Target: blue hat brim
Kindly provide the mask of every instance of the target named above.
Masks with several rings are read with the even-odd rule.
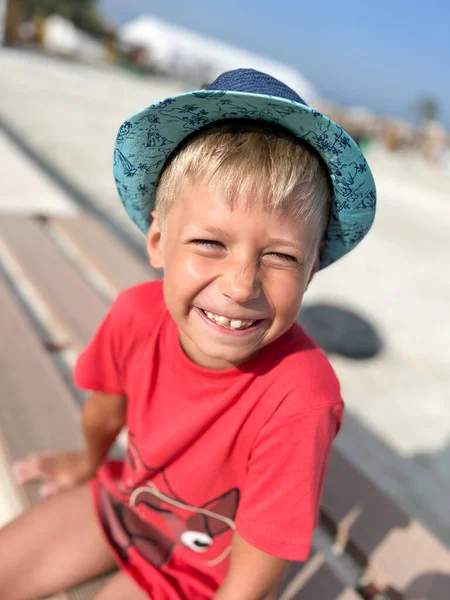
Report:
[[[146,233],[151,223],[151,213],[154,207],[156,187],[165,162],[177,146],[190,134],[211,123],[225,119],[242,118],[266,121],[280,125],[306,141],[318,151],[328,168],[333,186],[334,198],[329,225],[324,239],[325,243],[321,255],[320,269],[326,267],[353,249],[367,234],[374,220],[376,205],[376,189],[371,171],[359,147],[345,131],[325,115],[303,104],[282,98],[234,91],[212,91],[204,90],[171,97],[147,107],[123,123],[117,136],[114,153],[114,177],[121,200],[129,216],[142,232]]]

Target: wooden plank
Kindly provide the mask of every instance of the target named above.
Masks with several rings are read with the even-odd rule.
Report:
[[[323,492],[321,508],[322,522],[335,530],[337,543],[348,548],[362,562],[367,565],[369,574],[378,590],[392,590],[397,594],[396,598],[409,598],[411,586],[421,578],[427,577],[429,589],[439,590],[438,582],[443,576],[449,585],[448,576],[450,572],[450,552],[416,521],[412,519],[399,507],[386,496],[360,471],[349,462],[338,450],[334,448],[330,461]],[[432,600],[448,600],[450,586],[444,595],[434,595]]]
[[[82,437],[79,422],[79,411],[63,380],[31,325],[2,279],[0,279],[1,332],[0,341],[0,363],[1,367],[0,388],[1,397],[0,408],[0,427],[11,461],[24,456],[29,452],[53,449],[60,450],[64,449],[73,450],[82,448]],[[36,489],[30,486],[26,491],[27,501],[37,501]]]
[[[12,461],[23,457],[32,452],[51,449],[60,450],[80,450],[83,446],[82,435],[79,420],[79,411],[67,388],[48,354],[43,347],[31,324],[2,279],[0,279],[0,329],[2,333],[0,337],[0,442],[10,467]],[[69,592],[57,596],[58,600],[91,600],[105,579],[104,578],[79,587]],[[37,485],[17,486],[11,480],[11,484],[15,489],[15,495],[20,501],[23,509],[40,499],[37,492]]]
[[[65,327],[77,347],[82,347],[89,341],[108,309],[108,302],[95,293],[86,280],[64,255],[56,245],[45,233],[42,224],[24,217],[10,216],[1,216],[0,221],[0,238],[19,265],[26,277],[42,297],[57,321]]]
[[[416,521],[411,521],[406,528],[392,531],[387,535],[373,552],[368,563],[368,575],[373,574],[373,580],[379,590],[387,589],[397,600],[415,600],[419,598],[426,598],[430,600],[448,600],[450,596],[450,552],[435,538]]]
[[[293,563],[289,566],[282,589],[279,600],[362,600],[362,597],[353,589],[343,582],[326,561],[324,556],[321,553],[313,551],[310,556],[307,562],[303,564]]]
[[[97,221],[86,215],[79,215],[72,218],[53,219],[49,222],[59,236],[75,248],[82,261],[102,274],[116,292],[142,282],[159,278],[160,274],[145,263],[104,229]]]

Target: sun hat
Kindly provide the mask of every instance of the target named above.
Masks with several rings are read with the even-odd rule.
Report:
[[[308,106],[296,92],[270,75],[250,69],[239,69],[222,74],[206,89],[170,97],[154,104],[137,113],[123,123],[117,135],[114,152],[114,178],[120,198],[129,216],[143,233],[147,233],[151,220],[151,213],[154,207],[156,187],[168,157],[187,136],[207,125],[224,119],[245,118],[271,122],[287,129],[310,144],[321,156],[328,168],[333,187],[333,200],[329,224],[324,237],[324,246],[321,253],[320,268],[326,267],[353,249],[367,234],[375,218],[376,192],[374,180],[365,158],[355,141],[339,126],[329,118]]]

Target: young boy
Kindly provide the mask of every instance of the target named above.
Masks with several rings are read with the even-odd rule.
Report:
[[[326,358],[295,322],[305,291],[316,271],[332,263],[358,244],[370,228],[375,214],[375,190],[372,176],[358,147],[334,122],[308,107],[291,89],[266,74],[247,69],[223,73],[208,90],[170,98],[140,112],[122,125],[116,141],[114,171],[119,195],[130,217],[146,235],[150,264],[164,271],[164,281],[143,284],[122,292],[75,367],[75,383],[92,392],[81,411],[87,451],[82,454],[46,454],[24,460],[14,468],[18,481],[44,480],[42,495],[51,496],[7,526],[0,534],[0,547],[9,549],[0,556],[0,600],[24,600],[46,596],[120,566],[120,570],[97,596],[96,600],[209,600],[255,600],[274,597],[288,561],[307,559],[318,516],[319,501],[332,441],[340,428],[343,407],[338,382]],[[124,425],[129,431],[125,461],[106,460],[107,451]]]

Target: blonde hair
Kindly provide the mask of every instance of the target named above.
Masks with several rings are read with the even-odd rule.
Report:
[[[169,211],[183,180],[205,181],[212,193],[219,193],[232,209],[236,202],[245,201],[249,203],[251,198],[259,198],[265,211],[281,210],[308,223],[315,222],[318,226],[318,235],[322,238],[328,224],[332,193],[332,188],[328,170],[318,153],[309,145],[284,128],[270,123],[245,119],[234,119],[214,123],[187,137],[169,159],[160,178],[156,193],[156,209],[161,222]]]

